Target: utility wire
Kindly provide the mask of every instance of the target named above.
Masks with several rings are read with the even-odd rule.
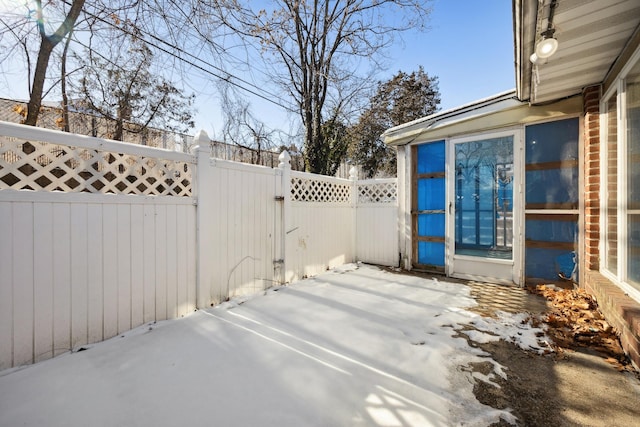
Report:
[[[212,72],[208,71],[207,72],[229,83],[285,109],[291,112],[296,112],[295,110],[271,99],[264,97],[267,95],[272,97],[277,99],[282,102],[283,101],[279,96],[260,87],[246,80],[234,75],[229,72],[194,55],[173,44],[169,43],[154,35],[143,30],[139,30],[143,33],[145,33],[150,37],[172,48],[183,54],[202,62],[208,66],[220,72],[224,73],[226,77],[220,76]],[[159,46],[152,44],[151,45],[165,52],[178,59],[205,71],[202,67],[198,67],[191,62],[179,56],[169,52]],[[262,92],[266,95],[259,94],[252,90],[245,88],[238,83],[232,82],[232,78],[244,84],[252,87]],[[149,43],[149,42],[143,39],[144,43]]]
[[[130,36],[140,39],[145,43],[203,72],[226,82],[246,92],[258,97],[287,111],[296,113],[298,111],[290,106],[284,104],[284,102],[279,96],[268,91],[223,69],[188,52],[179,47],[164,40],[142,29],[137,27],[138,31],[180,53],[196,60],[217,71],[225,74],[224,76],[219,74],[177,54],[150,41],[139,35],[120,27],[109,21],[85,9],[84,13]],[[242,83],[255,89],[251,89],[246,87],[241,84]],[[89,47],[79,42],[77,42],[86,48]],[[69,1],[65,1],[65,4],[70,5]],[[239,83],[233,80],[241,82]]]

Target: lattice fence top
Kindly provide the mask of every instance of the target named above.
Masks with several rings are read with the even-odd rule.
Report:
[[[16,138],[1,136],[0,141],[0,189],[7,189],[43,191],[80,192],[107,194],[125,194],[175,196],[190,197],[192,193],[192,166],[189,162],[170,160],[146,156],[105,151],[92,148],[82,148],[43,142],[31,142]]]
[[[387,180],[389,181],[373,182],[358,182],[358,203],[364,204],[371,203],[397,203],[397,184],[396,180]]]
[[[345,183],[331,182],[327,180],[320,180],[311,178],[295,177],[291,177],[291,200],[301,202],[345,203],[346,204],[350,203],[351,184],[347,182]]]

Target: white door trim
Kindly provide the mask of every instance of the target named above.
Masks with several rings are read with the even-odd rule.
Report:
[[[523,235],[524,213],[524,197],[523,193],[524,169],[523,131],[522,127],[516,127],[490,132],[486,132],[449,139],[447,146],[447,175],[446,204],[447,208],[446,237],[447,246],[446,255],[447,274],[453,277],[488,282],[520,285],[523,281],[523,262],[524,244]],[[508,136],[513,136],[513,168],[514,172],[513,193],[513,232],[512,260],[461,255],[455,255],[455,178],[455,148],[457,144],[474,141],[479,141]]]

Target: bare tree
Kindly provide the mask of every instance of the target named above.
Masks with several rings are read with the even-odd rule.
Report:
[[[27,116],[24,123],[32,126],[36,125],[42,101],[45,80],[51,54],[58,43],[63,40],[72,29],[84,6],[85,0],[73,0],[72,4],[61,25],[51,34],[47,34],[44,25],[44,20],[43,9],[41,0],[36,0],[36,17],[38,32],[40,36],[40,44],[30,94],[27,110]]]
[[[342,106],[338,98],[329,104],[328,100],[337,95],[339,87],[359,78],[354,69],[363,68],[362,61],[370,65],[376,65],[375,60],[393,41],[394,36],[405,30],[423,28],[430,11],[426,1],[422,0],[273,0],[271,10],[256,10],[247,2],[236,0],[216,2],[219,17],[226,26],[249,40],[257,40],[260,44],[265,57],[272,65],[271,72],[273,80],[281,85],[295,101],[304,127],[304,147],[307,171],[318,172],[327,169],[327,150],[323,149],[327,143],[323,134],[324,114]]]
[[[144,132],[149,126],[155,125],[167,130],[178,132],[185,132],[194,127],[192,106],[194,95],[186,95],[165,78],[151,73],[150,69],[153,59],[153,53],[137,35],[135,29],[110,30],[113,36],[110,40],[109,52],[100,53],[89,50],[83,56],[87,59],[77,58],[83,69],[81,77],[71,81],[75,107],[107,119],[116,125],[109,137],[116,140],[122,140],[125,131],[136,133]],[[119,25],[128,26],[129,22],[119,22]]]
[[[251,112],[249,103],[239,98],[231,98],[223,96],[222,108],[224,117],[224,125],[223,130],[224,140],[229,142],[253,153],[252,158],[252,163],[257,164],[263,164],[263,155],[265,151],[271,151],[274,147],[273,139],[277,132],[268,128],[265,123],[257,119]]]
[[[73,33],[73,29],[67,34],[61,59],[60,74],[61,84],[62,106],[62,129],[66,132],[70,132],[69,115],[69,103],[66,86],[67,80],[67,59],[69,48],[72,38]]]
[[[26,75],[27,79],[23,79],[27,85],[28,92],[31,93],[32,73],[32,67],[30,53],[30,39],[33,27],[28,25],[29,19],[25,14],[12,13],[14,14],[0,14],[0,64],[2,64],[2,70],[0,70],[5,77],[16,72],[7,68],[13,62],[18,62],[21,58],[25,64],[24,70],[18,71],[22,75]]]
[[[87,54],[109,56],[105,48],[109,47],[113,32],[125,29],[117,23],[128,22],[130,32],[135,32],[161,59],[162,66],[155,70],[154,74],[164,77],[175,72],[184,73],[188,66],[175,52],[195,51],[194,47],[201,45],[213,50],[219,48],[210,37],[203,43],[204,34],[193,37],[190,31],[195,23],[202,24],[207,15],[201,10],[203,2],[199,0],[164,0],[148,2],[136,0],[66,0],[58,2],[39,1],[25,3],[23,9],[0,15],[0,66],[3,72],[14,67],[23,59],[21,72],[27,75],[28,89],[30,98],[23,122],[32,125],[37,123],[42,100],[52,92],[62,97],[63,116],[60,121],[61,127],[68,129],[68,108],[67,81],[72,73],[78,70],[78,64],[73,62],[77,57],[88,58]],[[59,44],[64,46],[59,56],[54,53]]]

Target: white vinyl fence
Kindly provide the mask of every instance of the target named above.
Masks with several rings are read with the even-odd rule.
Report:
[[[353,236],[354,220],[353,197],[352,192],[353,182],[349,180],[315,175],[301,172],[291,172],[290,187],[291,200],[289,214],[286,220],[286,265],[287,271],[286,280],[291,281],[305,277],[316,275],[328,269],[356,260]]]
[[[196,206],[191,194],[191,172],[196,161],[193,156],[23,126],[1,123],[0,137],[0,369],[45,359],[81,346],[106,339],[147,322],[181,316],[195,309],[195,241]]]
[[[383,179],[362,180],[356,182],[357,193],[355,230],[356,240],[355,252],[359,261],[373,264],[391,266],[399,266],[398,221],[398,191],[396,178]]]
[[[281,180],[276,169],[209,158],[208,145],[204,144],[198,148],[199,174],[199,252],[201,262],[199,268],[200,281],[198,307],[205,307],[238,295],[249,294],[265,289],[280,281],[274,270],[276,235],[278,216],[278,203],[275,199],[277,185]]]
[[[359,261],[388,265],[398,264],[396,179],[363,181],[333,178],[291,171],[288,153],[282,152],[277,169],[212,159],[209,139],[203,131],[198,135],[193,155],[0,122],[0,370],[42,360],[116,335],[147,322],[179,317],[236,296],[261,291],[275,284],[288,283],[348,262]]]

